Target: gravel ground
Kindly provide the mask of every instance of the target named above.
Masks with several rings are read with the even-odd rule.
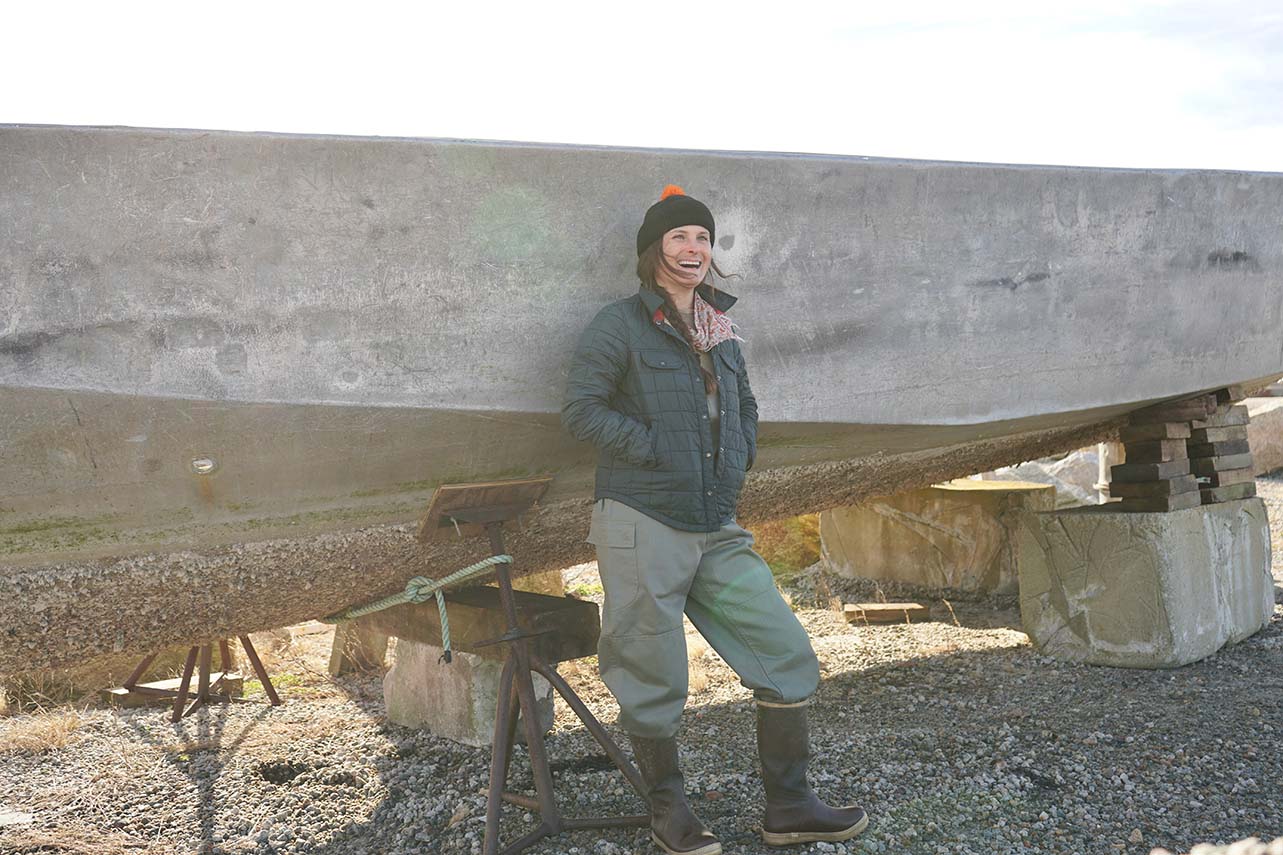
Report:
[[[788,591],[821,659],[824,679],[813,712],[813,784],[830,801],[861,803],[871,814],[870,830],[851,844],[817,844],[785,851],[843,853],[1147,853],[1158,846],[1173,852],[1283,853],[1283,839],[1271,845],[1199,846],[1283,835],[1283,605],[1263,632],[1196,665],[1168,671],[1136,671],[1064,664],[1038,655],[1029,645],[1012,598],[934,598],[932,623],[852,628],[828,604],[832,595],[867,598],[870,589],[810,572]],[[176,725],[159,709],[66,711],[0,719],[0,853],[480,853],[489,750],[466,747],[386,722],[378,673],[332,679],[324,672],[331,630],[313,623],[295,628],[290,646],[266,656],[287,705],[271,709],[250,683],[248,702],[204,710]],[[731,853],[772,853],[755,836],[763,801],[753,745],[753,711],[748,693],[698,637],[691,635],[692,692],[683,727],[683,754],[693,803]],[[637,813],[642,807],[565,706],[559,703],[549,747],[561,806],[570,815]],[[617,855],[655,852],[643,831],[576,831],[526,850],[541,855]],[[596,679],[593,659],[560,668],[591,709],[618,736],[614,701]],[[1262,478],[1257,486],[1271,508],[1278,601],[1283,602],[1283,478]],[[520,808],[505,808],[505,841],[530,827]],[[525,755],[520,749],[512,764],[517,787],[530,786]],[[574,568],[572,584],[591,584],[593,567]]]

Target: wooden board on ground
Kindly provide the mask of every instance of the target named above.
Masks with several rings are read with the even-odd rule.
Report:
[[[168,679],[138,684],[135,692],[123,687],[100,690],[99,697],[102,702],[109,705],[128,708],[142,706],[153,703],[172,705],[174,701],[173,694],[177,692],[181,683],[181,676]],[[241,697],[243,693],[243,675],[235,673],[210,672],[210,686],[217,685],[220,678],[222,682],[218,693],[211,695],[211,699],[217,701],[223,696]],[[193,699],[197,688],[194,676],[189,690]]]
[[[451,512],[466,512],[483,508],[512,508],[515,515],[532,507],[544,496],[552,480],[550,475],[530,478],[488,482],[441,485],[433,494],[420,526],[417,539],[422,543],[450,536],[472,536],[484,533],[484,524],[455,522]]]
[[[929,620],[929,609],[924,605],[912,602],[902,602],[898,603],[871,603],[843,604],[843,615],[849,623],[900,623]]]
[[[592,602],[514,590],[518,624],[524,630],[548,633],[532,639],[533,650],[548,663],[555,663],[596,655],[600,628],[598,605]],[[497,588],[482,586],[456,590],[445,595],[453,649],[492,659],[505,659],[509,646],[505,644],[478,646],[481,642],[494,640],[508,631]],[[434,599],[424,603],[399,605],[361,617],[356,622],[365,630],[440,647],[442,643],[439,610]]]

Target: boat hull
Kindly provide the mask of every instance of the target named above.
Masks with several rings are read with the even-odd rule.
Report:
[[[1145,403],[1283,374],[1282,175],[1025,167],[829,157],[131,129],[0,126],[0,626],[0,672],[52,666],[108,650],[131,650],[309,618],[390,589],[417,572],[436,574],[476,559],[476,543],[423,551],[407,529],[437,484],[554,473],[546,507],[513,542],[524,570],[580,559],[594,454],[562,433],[556,413],[575,336],[599,307],[635,289],[633,237],[640,214],[665,182],[682,182],[718,214],[718,263],[740,276],[729,283],[762,416],[761,452],[740,507],[744,519],[813,510],[1022,460],[1107,436],[1120,415]]]

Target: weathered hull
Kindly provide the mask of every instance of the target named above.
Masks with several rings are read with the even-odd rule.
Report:
[[[1142,403],[1283,372],[1283,268],[1276,226],[1283,212],[1283,175],[1101,170],[880,161],[859,158],[641,151],[462,142],[0,126],[0,628],[0,672],[52,665],[113,648],[139,650],[198,634],[257,628],[317,615],[390,588],[417,572],[443,572],[477,557],[477,542],[422,550],[405,529],[437,483],[556,472],[546,510],[512,544],[526,570],[580,558],[593,455],[560,432],[555,411],[575,334],[601,304],[632,291],[632,238],[640,213],[666,181],[682,182],[717,212],[719,261],[743,277],[732,285],[763,420],[761,457],[743,498],[745,517],[804,511],[1036,456],[1108,434],[1111,418]]]

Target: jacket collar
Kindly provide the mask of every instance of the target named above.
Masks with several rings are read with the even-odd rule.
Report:
[[[720,312],[726,312],[736,303],[738,298],[723,291],[714,289],[706,284],[700,284],[696,290],[699,296]],[[639,294],[648,311],[648,315],[653,315],[663,304],[663,297],[646,287],[640,287]]]

